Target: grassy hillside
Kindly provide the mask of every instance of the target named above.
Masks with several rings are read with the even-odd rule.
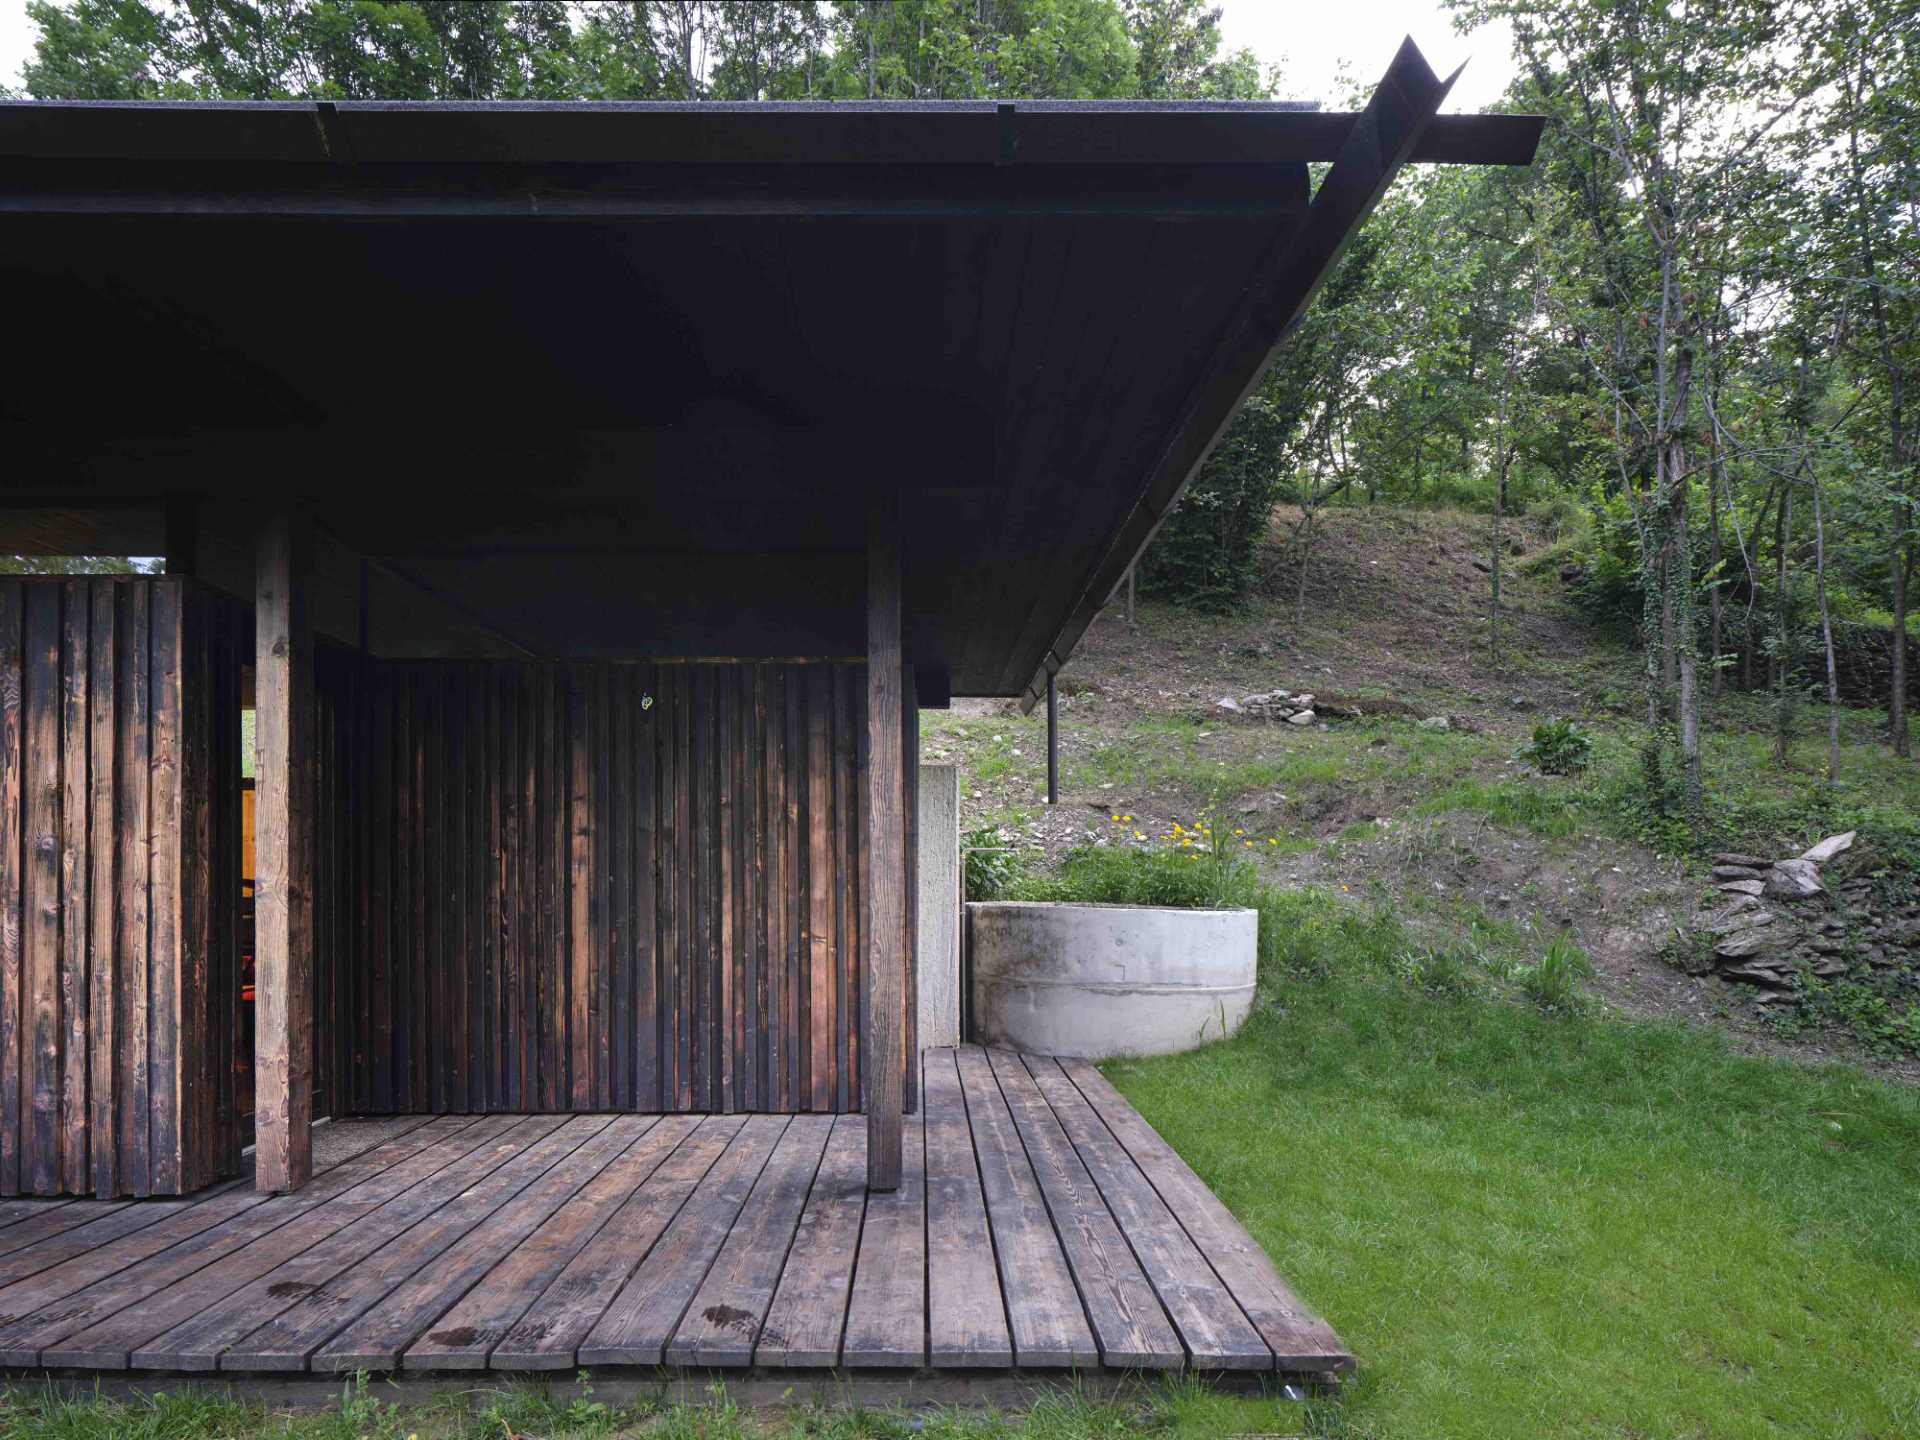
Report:
[[[1344,511],[1325,517],[1309,568],[1305,623],[1296,623],[1297,572],[1278,542],[1269,550],[1266,586],[1240,614],[1219,621],[1145,604],[1129,628],[1121,605],[1108,607],[1060,678],[1062,804],[1045,806],[1045,717],[982,701],[923,716],[923,756],[961,765],[966,828],[1044,871],[1077,845],[1162,848],[1173,828],[1214,818],[1281,886],[1319,885],[1351,903],[1387,902],[1416,935],[1473,944],[1513,964],[1535,958],[1551,937],[1566,930],[1594,962],[1599,1000],[1624,1014],[1714,1025],[1745,1049],[1818,1060],[1839,1056],[1918,1079],[1920,1064],[1866,1028],[1758,1006],[1751,990],[1687,975],[1667,962],[1707,898],[1710,854],[1717,849],[1788,855],[1837,830],[1860,830],[1862,870],[1920,857],[1920,768],[1887,753],[1879,711],[1844,711],[1841,784],[1824,785],[1824,712],[1802,705],[1788,766],[1775,765],[1769,698],[1730,692],[1711,703],[1704,742],[1709,832],[1696,840],[1643,802],[1638,655],[1585,626],[1564,597],[1544,536],[1526,536],[1527,554],[1507,556],[1504,664],[1489,656],[1484,520],[1444,512]],[[1575,775],[1541,775],[1524,753],[1537,724],[1570,719],[1591,741],[1591,763]],[[1235,718],[1216,702],[1279,688],[1313,693],[1321,723],[1303,727]]]

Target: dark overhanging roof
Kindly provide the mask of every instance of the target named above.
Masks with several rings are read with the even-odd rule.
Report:
[[[0,378],[13,533],[48,549],[159,537],[155,496],[201,500],[207,578],[248,591],[244,500],[284,488],[317,513],[335,557],[315,617],[342,640],[358,633],[356,554],[373,558],[373,647],[391,654],[853,654],[860,650],[860,518],[875,489],[899,489],[906,532],[908,656],[966,693],[1037,696],[1178,495],[1345,243],[1403,162],[1525,163],[1541,132],[1537,117],[1435,115],[1447,89],[1409,44],[1360,116],[1258,104],[973,103],[918,105],[0,104],[0,278],[21,301]],[[1307,163],[1334,162],[1309,203]]]
[[[0,154],[20,159],[385,164],[399,163],[936,166],[1001,165],[1174,165],[1210,167],[1335,160],[1360,117],[1295,102],[1088,101],[776,102],[166,102],[0,101]],[[1492,115],[1434,116],[1408,157],[1414,163],[1524,164],[1530,161],[1541,129],[1539,117]]]

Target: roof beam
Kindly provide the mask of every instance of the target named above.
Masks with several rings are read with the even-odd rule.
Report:
[[[1304,220],[1245,306],[1241,321],[1194,388],[1147,475],[1141,499],[1121,522],[1106,555],[1064,625],[1034,665],[1019,702],[1023,713],[1030,712],[1122,576],[1134,564],[1203,463],[1350,242],[1420,142],[1460,72],[1439,79],[1410,38],[1405,40],[1368,104],[1347,135]]]
[[[871,172],[889,166],[929,167],[1194,166],[1323,162],[1335,159],[1362,117],[1295,102],[1088,101],[647,103],[417,102],[166,102],[0,101],[0,154],[61,162],[108,160],[121,165],[254,161],[341,173],[449,163],[503,168],[557,162],[573,166],[650,167],[842,165]],[[1424,130],[1408,157],[1418,163],[1525,163],[1540,132],[1539,116],[1446,116]]]

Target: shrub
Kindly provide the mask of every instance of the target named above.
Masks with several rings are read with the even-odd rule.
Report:
[[[1577,1011],[1582,1005],[1581,983],[1593,977],[1594,971],[1590,958],[1573,941],[1569,932],[1563,931],[1550,942],[1540,961],[1519,969],[1514,977],[1522,990],[1544,1009],[1565,1013]]]
[[[1402,958],[1405,976],[1418,988],[1432,995],[1461,997],[1479,994],[1485,987],[1488,971],[1485,959],[1469,948],[1443,945],[1430,949],[1409,951]]]
[[[996,826],[982,826],[967,832],[961,842],[965,898],[969,901],[988,901],[1012,898],[1013,893],[1030,869],[1028,861],[1015,847],[1007,834]]]
[[[1034,901],[1151,905],[1174,908],[1218,909],[1249,908],[1258,911],[1258,959],[1263,975],[1278,967],[1295,968],[1311,963],[1311,946],[1303,946],[1302,906],[1311,892],[1290,892],[1265,883],[1256,865],[1227,849],[1224,840],[1216,840],[1211,848],[1144,850],[1090,846],[1070,851],[1054,875],[1023,874],[1000,898]]]
[[[1147,851],[1089,845],[1070,852],[1054,876],[1031,877],[1014,887],[1008,898],[1141,905],[1180,908],[1257,908],[1263,886],[1256,866],[1217,849]]]
[[[1267,533],[1280,469],[1278,454],[1286,439],[1284,423],[1256,396],[1231,426],[1154,539],[1138,574],[1146,594],[1166,598],[1206,613],[1224,613],[1247,592],[1253,582],[1260,543]]]
[[[1557,719],[1538,724],[1534,729],[1531,743],[1522,749],[1521,755],[1543,773],[1553,775],[1569,775],[1585,769],[1591,757],[1592,746],[1589,738],[1572,721]]]

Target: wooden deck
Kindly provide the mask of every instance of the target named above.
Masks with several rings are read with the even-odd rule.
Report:
[[[264,1197],[242,1182],[174,1201],[0,1201],[0,1365],[19,1368],[185,1372],[522,1371],[638,1366],[947,1371],[1180,1369],[1324,1374],[1352,1363],[1330,1327],[1306,1311],[1228,1210],[1091,1066],[967,1048],[926,1053],[923,1112],[908,1118],[901,1189],[868,1195],[863,1116],[542,1115],[432,1118],[320,1173],[296,1194]]]

